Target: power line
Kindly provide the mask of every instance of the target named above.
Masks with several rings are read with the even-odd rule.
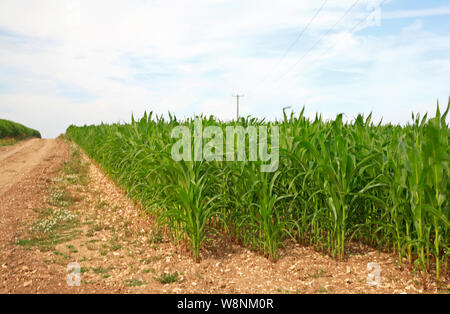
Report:
[[[309,27],[318,15],[322,10],[328,1],[329,0],[325,0],[321,6],[317,11],[313,17],[311,19],[307,25],[303,30],[297,37],[291,45],[290,45],[285,53],[282,58],[283,59],[287,56],[288,52],[293,48],[298,41],[308,29]]]
[[[367,22],[367,20],[371,15],[373,13],[369,13],[365,18],[360,21],[357,22],[354,26],[350,28],[349,32],[352,33],[365,22]],[[334,43],[334,44],[325,49],[319,56],[319,58],[320,58],[325,55],[328,51],[334,48],[337,44],[338,43]],[[388,1],[389,0],[384,0],[379,3],[380,8],[384,3]]]
[[[351,33],[352,33],[360,26],[365,22],[367,22],[368,18],[370,17],[372,13],[369,13],[365,18],[355,24],[349,31]],[[325,50],[320,56],[320,57],[322,56],[328,51],[334,48],[337,44],[338,43],[334,43],[334,44]],[[379,3],[379,7],[381,7],[387,0],[383,0],[383,1]]]
[[[288,74],[306,57],[331,31],[347,16],[360,1],[361,0],[356,0],[351,7],[349,7],[343,16],[325,33],[319,38],[309,50],[299,58],[297,62],[290,67],[289,70],[282,75],[277,78],[275,82],[276,82],[283,78]]]
[[[282,63],[290,51],[303,36],[309,28],[312,23],[323,9],[328,0],[324,0],[322,4],[317,10],[313,17],[312,17],[308,23],[289,46],[286,50],[283,55],[274,66],[264,77],[257,85],[258,85],[264,82],[269,76],[269,74],[273,72],[278,66],[278,65]]]

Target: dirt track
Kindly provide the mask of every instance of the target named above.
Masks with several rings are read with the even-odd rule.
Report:
[[[79,231],[76,236],[61,243],[55,244],[52,249],[43,250],[36,245],[28,246],[18,245],[19,240],[30,238],[30,225],[37,220],[41,211],[49,206],[50,189],[62,179],[62,163],[71,159],[71,148],[62,140],[32,139],[12,146],[0,148],[0,293],[264,293],[435,293],[439,291],[448,291],[448,280],[444,280],[443,286],[439,289],[432,282],[428,291],[422,291],[420,281],[405,267],[401,268],[397,266],[395,255],[380,252],[364,246],[353,249],[346,262],[339,262],[308,247],[304,247],[294,243],[288,243],[282,252],[282,256],[277,263],[272,263],[256,252],[251,251],[225,239],[219,239],[202,252],[202,262],[195,263],[187,250],[171,243],[165,235],[156,237],[154,225],[139,206],[130,201],[120,189],[83,155],[82,159],[88,164],[88,184],[67,183],[66,188],[73,197],[73,204],[61,207],[77,215],[80,224],[73,228]],[[83,268],[82,285],[78,287],[70,287],[66,284],[67,264],[74,261],[80,263]],[[366,280],[368,275],[367,264],[374,262],[379,263],[381,268],[381,287],[367,287]],[[181,273],[179,280],[171,284],[161,284],[155,277],[175,272]]]
[[[41,198],[47,189],[51,177],[55,173],[62,162],[68,155],[68,151],[64,144],[60,141],[55,139],[31,139],[12,146],[2,147],[0,150],[0,237],[1,242],[11,240],[15,233],[20,232],[16,227],[27,220],[28,213],[30,205],[34,204],[38,205],[42,200]],[[24,208],[28,206],[28,210]]]
[[[27,226],[38,216],[33,210],[42,206],[52,179],[58,171],[62,162],[68,158],[69,151],[62,141],[55,139],[30,139],[14,145],[0,148],[0,293],[9,292],[17,292],[14,286],[23,286],[27,281],[20,277],[22,269],[30,269],[31,265],[35,266],[35,275],[40,267],[42,276],[45,276],[47,266],[41,261],[34,260],[33,255],[18,248],[11,244],[26,233]]]
[[[32,140],[25,141],[13,146],[8,146],[0,148],[0,195],[6,192],[14,183],[18,182],[27,174],[37,167],[48,166],[48,162],[53,162],[55,158],[62,158],[61,144],[58,140],[50,139],[30,139]]]

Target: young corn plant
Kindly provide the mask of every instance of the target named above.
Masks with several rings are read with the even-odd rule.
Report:
[[[424,277],[434,267],[437,280],[448,271],[449,181],[449,133],[447,119],[450,103],[443,115],[437,110],[434,118],[413,116],[413,123],[405,126],[373,124],[370,115],[365,119],[361,115],[351,122],[344,123],[342,114],[332,121],[324,121],[319,114],[311,121],[304,116],[304,110],[298,115],[283,113],[283,121],[269,122],[248,117],[229,122],[222,122],[212,117],[200,117],[203,126],[214,125],[225,131],[227,126],[276,125],[280,131],[280,158],[278,171],[274,173],[260,173],[260,162],[216,160],[210,161],[173,161],[170,150],[174,142],[170,135],[174,127],[181,125],[194,129],[194,119],[178,120],[170,114],[168,120],[150,113],[137,120],[133,116],[130,123],[79,127],[69,126],[66,135],[75,142],[113,179],[128,192],[129,196],[153,214],[169,233],[172,241],[189,243],[194,259],[199,260],[201,248],[214,232],[225,234],[239,243],[262,252],[275,261],[284,239],[289,236],[303,244],[308,244],[339,259],[345,258],[347,244],[351,241],[359,241],[378,248],[397,252],[399,265],[405,257],[414,269],[419,269]],[[247,153],[250,142],[246,138],[245,147]]]

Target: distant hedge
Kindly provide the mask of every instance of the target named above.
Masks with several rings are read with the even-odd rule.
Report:
[[[39,131],[26,127],[25,126],[18,123],[14,122],[8,120],[0,119],[0,139],[5,138],[16,138],[21,139],[33,137],[41,138],[41,135]]]

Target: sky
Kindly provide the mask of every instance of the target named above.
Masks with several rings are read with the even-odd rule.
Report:
[[[174,113],[180,119],[196,114],[213,115],[223,120],[233,119],[236,114],[236,93],[245,95],[240,100],[240,114],[270,119],[280,118],[286,106],[298,113],[305,105],[307,115],[313,117],[317,111],[327,120],[342,112],[350,122],[359,113],[370,114],[378,121],[404,124],[411,121],[411,112],[435,114],[437,100],[445,111],[450,94],[450,4],[448,0],[236,0],[129,0],[125,1],[43,0],[0,0],[0,118],[12,120],[40,130],[44,137],[57,137],[71,124],[80,125],[130,121],[132,112],[136,118],[148,110],[158,114]]]

